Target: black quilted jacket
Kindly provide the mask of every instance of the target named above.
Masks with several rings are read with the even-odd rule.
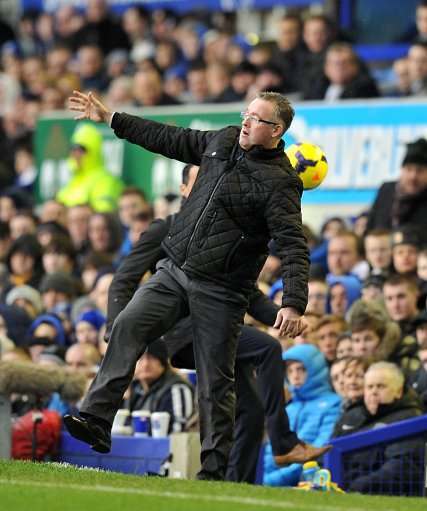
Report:
[[[177,217],[162,246],[171,259],[190,276],[219,283],[225,287],[247,293],[251,291],[268,254],[267,243],[272,237],[275,241],[281,261],[285,290],[282,306],[291,306],[304,313],[307,301],[307,283],[309,263],[307,244],[302,231],[300,204],[302,184],[283,152],[283,143],[271,150],[255,147],[249,151],[242,150],[238,143],[240,128],[231,126],[217,131],[201,131],[170,126],[124,114],[114,114],[112,124],[116,135],[151,151],[182,162],[200,165],[200,171],[191,193]]]

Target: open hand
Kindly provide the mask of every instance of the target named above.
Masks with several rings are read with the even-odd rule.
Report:
[[[273,327],[279,329],[279,335],[285,337],[294,338],[304,332],[308,325],[307,324],[303,316],[300,315],[296,310],[291,307],[286,307],[280,309],[277,314],[276,321]]]
[[[80,112],[75,118],[77,120],[87,119],[96,122],[104,122],[109,123],[111,118],[112,113],[99,99],[94,96],[92,92],[85,94],[79,91],[74,90],[72,96],[69,97],[68,102],[69,108],[71,111]]]

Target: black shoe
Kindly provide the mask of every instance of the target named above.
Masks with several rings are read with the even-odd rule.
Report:
[[[63,419],[66,427],[69,432],[73,437],[90,445],[92,449],[100,453],[108,453],[111,449],[111,434],[107,429],[98,424],[93,420],[71,415],[65,415]]]

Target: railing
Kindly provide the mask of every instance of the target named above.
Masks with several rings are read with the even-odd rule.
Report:
[[[331,472],[333,481],[346,490],[351,489],[357,479],[360,483],[358,491],[362,485],[365,493],[373,493],[412,495],[423,495],[425,488],[424,466],[425,460],[425,451],[424,447],[427,436],[427,415],[384,426],[373,430],[352,434],[332,440],[333,448],[324,458],[324,464]],[[389,470],[377,471],[384,463],[388,464]],[[404,441],[405,447],[400,457],[399,450]]]

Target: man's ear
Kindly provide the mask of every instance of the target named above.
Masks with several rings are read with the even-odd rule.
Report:
[[[282,126],[280,125],[275,125],[275,126],[272,131],[272,134],[273,138],[280,138],[283,136],[284,132],[284,130]]]

